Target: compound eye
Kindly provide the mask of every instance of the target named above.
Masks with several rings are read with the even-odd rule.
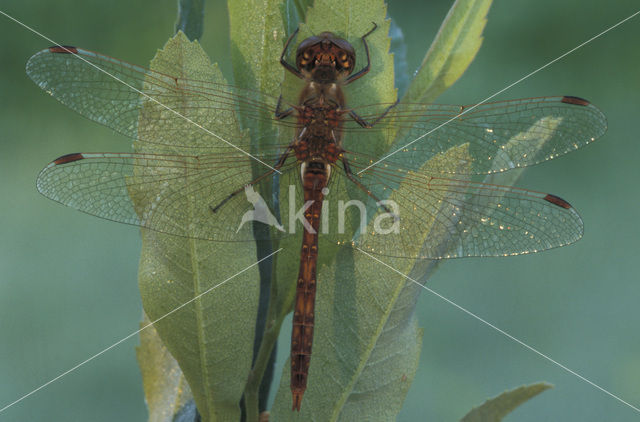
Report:
[[[301,58],[300,59],[300,65],[304,67],[305,66],[310,62],[311,56],[311,55],[308,50],[305,50],[303,53]]]
[[[349,56],[346,52],[342,51],[338,57],[339,58],[339,62],[342,68],[349,70],[352,64]]]

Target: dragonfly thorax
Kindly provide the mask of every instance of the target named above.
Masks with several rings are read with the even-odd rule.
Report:
[[[294,147],[296,157],[298,161],[302,162],[317,161],[331,163],[335,163],[340,157],[343,152],[342,148],[341,148],[333,142],[329,141],[325,138],[313,136],[309,136],[299,140]]]

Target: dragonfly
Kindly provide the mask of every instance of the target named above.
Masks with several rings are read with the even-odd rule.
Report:
[[[327,31],[299,42],[293,64],[286,57],[297,30],[287,39],[279,61],[301,84],[297,99],[290,100],[235,86],[181,76],[180,72],[161,73],[77,47],[54,46],[37,53],[27,63],[27,73],[35,83],[67,107],[134,140],[134,153],[83,152],[63,155],[46,166],[37,177],[37,188],[42,194],[65,205],[99,217],[180,237],[225,242],[284,239],[302,226],[300,264],[296,287],[291,345],[291,386],[294,410],[299,410],[307,384],[312,349],[319,240],[381,256],[414,259],[435,259],[478,256],[505,256],[536,252],[573,243],[583,235],[582,218],[568,202],[553,194],[488,183],[487,177],[549,160],[583,147],[606,132],[606,117],[586,99],[572,96],[539,97],[460,106],[401,102],[358,105],[346,101],[345,90],[362,82],[372,66],[367,39],[376,26],[360,38],[367,62],[357,71],[355,49],[347,40]],[[243,135],[237,127],[249,129],[250,135]],[[254,225],[264,225],[268,230],[254,230]]]

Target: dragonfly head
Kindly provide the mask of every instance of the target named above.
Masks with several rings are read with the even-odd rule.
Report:
[[[296,56],[296,64],[299,70],[309,75],[311,79],[322,82],[333,82],[346,77],[351,74],[355,66],[355,51],[353,47],[350,43],[330,32],[324,32],[318,35],[310,37],[301,42],[297,49]]]

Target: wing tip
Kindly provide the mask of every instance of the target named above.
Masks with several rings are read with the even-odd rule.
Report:
[[[78,54],[78,50],[76,47],[72,46],[59,45],[55,45],[48,48],[48,52],[52,53],[67,54]]]
[[[571,209],[573,208],[568,202],[561,198],[555,195],[551,194],[547,194],[543,199],[555,205],[565,209]]]
[[[71,153],[59,157],[52,162],[53,165],[62,165],[77,161],[85,158],[82,153]]]
[[[584,106],[589,106],[591,103],[587,100],[583,98],[575,96],[563,96],[561,100],[562,103]]]

